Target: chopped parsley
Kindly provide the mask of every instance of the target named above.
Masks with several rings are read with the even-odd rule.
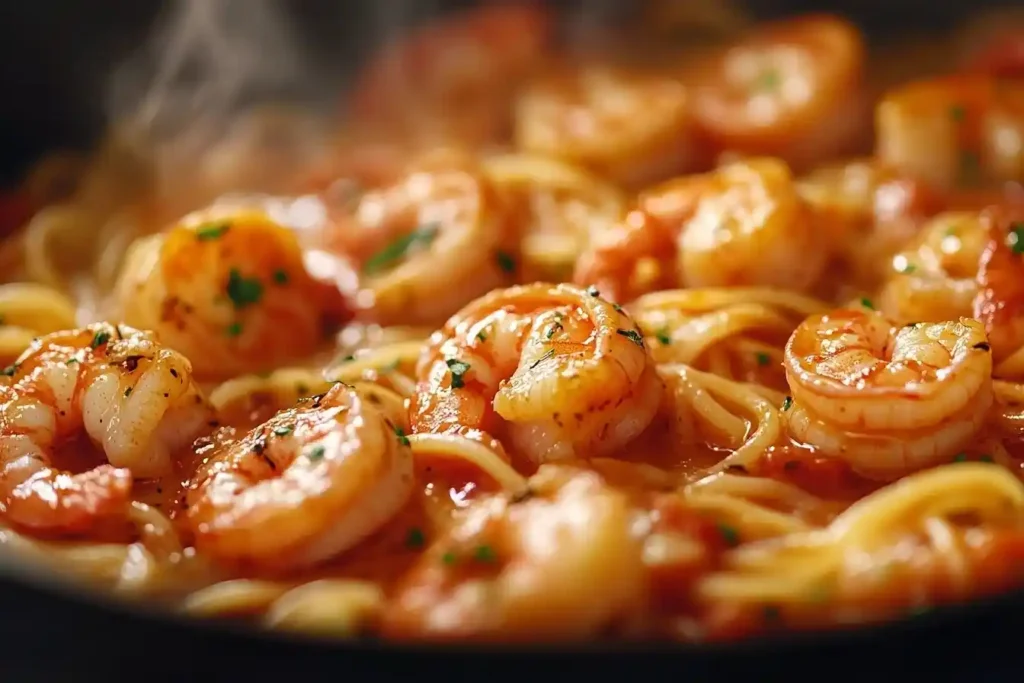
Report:
[[[77,358],[70,358],[65,361],[66,366],[67,365],[71,365],[79,362]]]
[[[633,330],[617,329],[616,333],[628,339],[639,347],[643,348],[644,344],[642,336],[637,331]]]
[[[546,331],[545,338],[549,340],[558,332],[564,329],[562,323],[556,322]]]
[[[471,366],[467,363],[456,359],[448,359],[446,363],[452,375],[451,388],[457,389],[465,386],[465,374],[469,371]]]
[[[96,332],[90,344],[91,349],[96,349],[101,346],[105,344],[110,340],[111,336],[109,332],[103,331]]]
[[[662,328],[655,332],[655,336],[658,342],[666,347],[672,343],[672,338],[667,327]]]
[[[275,283],[281,285],[286,285],[289,281],[289,276],[287,272],[283,269],[278,269],[273,273],[272,278]]]
[[[496,553],[489,545],[481,545],[476,548],[473,554],[473,559],[479,562],[490,563],[496,561]]]
[[[480,330],[476,335],[476,339],[481,342],[485,342],[487,338],[487,336],[485,330]]]
[[[791,396],[786,396],[781,406],[781,410],[784,412],[789,410],[792,406],[793,400]]]
[[[868,298],[864,297],[859,301],[862,306],[871,310],[874,310],[874,306],[872,301]]]
[[[133,391],[133,387],[129,387],[125,389],[124,394],[125,397],[129,397]]]
[[[758,77],[755,83],[755,89],[759,91],[773,91],[778,89],[782,81],[781,75],[777,69],[765,69]]]
[[[555,351],[552,349],[550,349],[544,353],[544,354],[531,364],[530,368],[531,370],[539,366],[543,362],[551,358],[555,355]]]
[[[273,434],[279,437],[283,437],[287,436],[292,433],[294,428],[290,426],[280,426],[273,429]]]
[[[417,248],[430,245],[437,236],[440,229],[440,223],[428,223],[418,227],[408,234],[399,238],[368,259],[363,268],[364,273],[368,275],[376,274],[388,269],[408,255]]]
[[[897,268],[897,272],[904,274],[911,274],[916,270],[916,266],[913,264],[908,262],[904,262]]]
[[[14,375],[18,368],[17,364],[13,364],[6,367],[2,370],[0,370],[0,375],[5,376],[9,376],[9,377]]]
[[[406,548],[417,549],[422,548],[425,544],[425,536],[423,531],[419,528],[413,527],[408,530],[405,541]]]
[[[410,446],[411,443],[409,439],[405,434],[403,428],[395,426],[394,430],[400,444],[404,446]]]
[[[226,327],[226,332],[227,336],[231,337],[235,337],[239,336],[242,332],[243,328],[241,322],[235,322]]]
[[[456,555],[450,551],[444,553],[441,558],[441,561],[446,565],[452,565],[456,563],[457,559]]]
[[[196,228],[196,238],[200,241],[210,241],[218,239],[224,235],[230,229],[230,223],[226,221],[212,222],[201,225]]]
[[[994,460],[992,456],[987,454],[983,454],[978,457],[979,462],[991,463],[995,461]]]
[[[718,524],[718,530],[728,547],[734,547],[739,544],[739,536],[738,532],[734,527],[724,524]]]
[[[755,357],[758,365],[763,367],[769,365],[771,360],[769,354],[762,352],[758,352]]]
[[[322,445],[316,445],[307,450],[306,455],[309,460],[314,461],[319,461],[324,457],[325,453],[325,447]]]
[[[963,122],[966,116],[966,111],[964,107],[960,105],[952,105],[949,110],[950,116],[955,122]]]
[[[1009,233],[1006,239],[1006,243],[1012,250],[1014,254],[1024,254],[1024,221],[1011,224]]]
[[[495,260],[501,270],[506,273],[513,273],[516,268],[516,261],[514,257],[506,252],[498,250],[500,251],[495,252]]]
[[[962,452],[953,457],[953,462],[967,462],[968,458],[966,453]]]
[[[263,294],[263,285],[257,278],[245,278],[236,267],[230,270],[226,290],[226,294],[236,309],[240,309],[259,302]]]

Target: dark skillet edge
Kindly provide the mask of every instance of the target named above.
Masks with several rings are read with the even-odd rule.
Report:
[[[374,680],[402,679],[429,671],[456,669],[503,680],[542,677],[563,670],[574,673],[637,674],[659,679],[658,667],[674,678],[684,671],[688,679],[725,681],[753,676],[756,681],[774,680],[775,676],[827,675],[829,681],[868,677],[875,682],[900,672],[930,675],[930,680],[973,680],[984,671],[984,683],[1005,680],[1001,672],[1019,670],[1021,654],[1014,638],[1024,630],[1024,591],[936,609],[922,615],[894,622],[854,628],[778,635],[733,643],[686,644],[670,643],[597,643],[566,645],[409,645],[366,640],[328,640],[269,633],[227,622],[190,618],[164,611],[145,603],[113,598],[17,560],[6,567],[0,556],[0,614],[16,616],[0,619],[0,660],[7,671],[46,671],[53,676],[74,675],[83,660],[89,661],[90,678],[113,678],[156,667],[160,676],[213,674],[220,671],[238,677],[303,670],[303,682],[366,669]]]

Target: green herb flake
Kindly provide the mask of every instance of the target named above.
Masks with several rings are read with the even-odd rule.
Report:
[[[642,336],[637,331],[633,330],[617,329],[616,333],[626,338],[643,349],[644,345]]]
[[[555,322],[548,329],[545,335],[546,340],[551,340],[556,333],[564,329],[561,323]]]
[[[320,460],[324,457],[325,453],[325,447],[322,445],[316,445],[306,450],[306,457],[310,460],[315,462]]]
[[[734,547],[739,544],[739,536],[738,532],[734,527],[724,524],[718,524],[718,530],[720,534],[727,546]]]
[[[449,551],[444,553],[441,557],[442,563],[449,566],[453,565],[457,562],[457,558],[454,552]]]
[[[1014,254],[1024,254],[1024,223],[1020,222],[1011,224],[1009,233],[1006,239],[1006,243],[1012,250]]]
[[[223,236],[230,228],[230,223],[226,221],[212,222],[201,225],[196,228],[196,238],[200,241],[211,241],[216,240]]]
[[[403,428],[395,426],[394,430],[399,442],[402,446],[410,446],[411,443],[408,437],[404,432]]]
[[[243,330],[243,325],[239,322],[235,322],[226,327],[226,335],[230,337],[236,337],[240,336]]]
[[[613,302],[612,307],[616,312],[617,312],[621,314],[625,314],[625,312],[623,308],[618,304]]]
[[[977,185],[980,179],[981,171],[981,162],[978,154],[974,152],[965,150],[960,152],[959,163],[959,181],[962,186],[972,186]]]
[[[764,367],[769,365],[771,361],[770,355],[766,353],[762,352],[757,352],[755,358],[756,356],[756,361],[759,366]]]
[[[428,223],[418,227],[408,234],[402,236],[368,259],[363,268],[363,272],[368,275],[377,274],[388,269],[406,257],[418,248],[429,246],[437,236],[441,227],[439,223]]]
[[[91,349],[96,349],[105,344],[110,340],[111,336],[110,332],[102,331],[98,331],[94,336],[90,344]]]
[[[657,340],[661,345],[666,346],[670,345],[672,342],[672,338],[669,331],[667,327],[659,329],[655,332],[655,336]]]
[[[965,462],[969,459],[966,453],[961,452],[954,456],[953,462]]]
[[[600,297],[600,292],[596,286],[592,285],[587,288],[586,292],[589,296],[596,297]]]
[[[966,116],[966,112],[965,108],[961,105],[952,105],[949,111],[951,119],[956,122],[963,122]]]
[[[487,545],[481,545],[476,548],[473,554],[473,559],[478,562],[487,563],[493,563],[497,558],[496,554],[492,547]]]
[[[232,268],[229,273],[229,277],[226,289],[226,294],[236,309],[241,309],[259,302],[263,295],[263,285],[258,279],[243,277],[237,268]]]
[[[867,309],[874,310],[874,303],[868,298],[864,297],[860,299],[860,304]]]
[[[408,530],[405,541],[405,546],[410,549],[419,549],[423,547],[426,541],[424,533],[421,529],[414,527]]]
[[[18,368],[17,364],[13,364],[6,367],[2,370],[0,370],[0,376],[9,376],[7,377],[13,376],[16,372]]]
[[[129,387],[125,389],[124,394],[125,397],[129,397],[134,389],[131,387]]]
[[[452,375],[451,388],[456,389],[461,388],[465,386],[465,376],[471,367],[468,363],[455,359],[448,359],[446,363]]]
[[[274,435],[280,437],[285,437],[291,434],[294,430],[294,428],[290,426],[279,426],[274,429],[273,432]]]
[[[279,285],[286,285],[289,281],[289,277],[288,272],[282,269],[279,269],[273,272],[272,278],[275,283]]]
[[[909,274],[913,273],[916,269],[916,265],[909,263],[903,263],[896,271],[902,274]]]
[[[487,336],[484,330],[480,330],[476,335],[476,339],[481,342],[485,342],[487,340]]]
[[[501,270],[506,273],[513,273],[516,268],[516,261],[514,257],[506,252],[498,250],[500,251],[495,252],[495,261]]]
[[[76,358],[70,358],[65,361],[65,365],[71,365],[79,362],[80,361]]]
[[[792,406],[793,400],[791,396],[786,396],[781,406],[781,410],[784,412],[789,410]]]
[[[987,454],[984,454],[978,457],[979,462],[991,463],[995,462],[992,456]]]

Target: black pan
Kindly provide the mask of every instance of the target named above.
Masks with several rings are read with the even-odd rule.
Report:
[[[236,625],[188,620],[143,606],[120,603],[55,579],[50,573],[0,554],[0,682],[32,681],[193,680],[250,681],[290,678],[296,681],[406,680],[432,676],[479,681],[603,677],[765,682],[779,680],[901,680],[912,678],[989,683],[1023,680],[1024,652],[1018,634],[1024,633],[1024,592],[932,611],[900,622],[853,630],[808,634],[789,634],[743,643],[710,646],[654,644],[642,646],[597,645],[550,648],[412,648],[369,642],[320,642],[259,633]],[[87,148],[101,133],[110,105],[104,96],[113,68],[139,49],[170,4],[137,0],[37,0],[5,3],[0,13],[0,133],[3,137],[0,181],[15,181],[32,161],[55,147]],[[318,93],[285,87],[288,96],[322,100],[322,93],[340,88],[381,34],[378,20],[383,9],[410,23],[469,2],[366,0],[292,0],[278,3],[293,21],[318,75]],[[747,3],[760,18],[816,10],[837,10],[862,25],[872,41],[896,40],[902,31],[949,27],[978,7],[1013,3],[906,0],[763,0]],[[555,2],[573,17],[587,13],[612,23],[634,11],[639,3],[583,0]]]

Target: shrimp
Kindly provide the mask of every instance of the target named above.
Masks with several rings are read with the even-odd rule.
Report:
[[[188,485],[186,518],[198,549],[225,564],[276,572],[309,566],[343,553],[387,523],[405,504],[413,491],[413,458],[406,438],[375,408],[350,387],[338,383],[327,392],[281,412],[240,439],[205,453],[208,460]]]
[[[211,412],[192,379],[191,366],[186,357],[159,344],[152,334],[121,325],[95,324],[81,329],[57,332],[38,339],[5,373],[12,382],[0,389],[0,493],[5,517],[16,525],[42,532],[83,533],[99,520],[126,510],[134,478],[156,477],[171,472],[173,451],[189,444],[206,424]],[[105,453],[106,462],[81,473],[66,472],[53,463],[58,450],[83,434]]]
[[[944,191],[959,191],[993,183],[1024,180],[1024,85],[980,75],[959,75],[909,84],[888,94],[878,106],[876,112],[877,154],[881,161]]]
[[[665,274],[647,285],[647,289],[681,287],[769,286],[798,291],[807,290],[819,277],[829,252],[805,202],[800,198],[787,165],[775,159],[755,159],[730,164],[708,174],[680,178],[644,192],[638,200],[639,209],[628,214],[620,229],[603,237],[582,257],[573,279],[580,284],[595,284],[614,299],[628,300],[643,292],[633,282],[642,263],[654,261]]]
[[[838,311],[809,317],[794,332],[785,349],[785,368],[793,400],[786,414],[791,435],[826,454],[846,461],[853,469],[870,478],[893,479],[911,470],[939,464],[954,455],[981,428],[992,400],[992,357],[982,324],[972,319],[935,323],[918,323],[895,329],[881,314],[864,309]]]
[[[641,187],[695,168],[701,160],[690,112],[690,99],[682,83],[676,78],[650,73],[634,73],[605,66],[586,65],[576,68],[565,68],[531,84],[516,102],[515,135],[517,146],[526,151],[561,159],[581,166],[628,187]]]
[[[384,129],[389,136],[407,140],[414,144],[459,143],[476,146],[500,141],[507,137],[511,123],[511,103],[516,86],[535,71],[545,58],[553,25],[551,15],[541,7],[529,4],[505,5],[474,9],[419,29],[383,51],[357,80],[351,108],[355,123]]]
[[[604,483],[597,474],[547,464],[530,480],[530,499],[497,496],[474,504],[430,547],[398,587],[383,616],[383,631],[395,637],[410,639],[544,640],[592,638],[626,619],[646,602],[646,581],[640,538],[630,532],[631,513],[625,495]]]
[[[337,220],[338,229],[328,246],[358,262],[364,277],[360,297],[363,314],[381,324],[437,324],[474,297],[508,282],[516,267],[516,237],[510,234],[511,216],[495,189],[469,157],[444,150],[418,159],[397,183],[363,195],[351,218]]]
[[[419,381],[413,409],[413,432],[458,433],[495,436],[501,428],[517,452],[537,463],[574,458],[601,457],[628,443],[650,424],[658,408],[663,388],[640,332],[629,316],[590,289],[541,283],[495,291],[468,305],[435,334],[416,368]]]
[[[130,324],[154,330],[163,341],[192,359],[197,377],[212,380],[266,370],[313,353],[335,329],[352,317],[348,304],[336,285],[315,279],[308,270],[294,233],[270,217],[263,205],[217,205],[189,215],[166,232],[137,240],[130,249],[116,287],[116,311]]]
[[[991,344],[994,362],[998,364],[1014,355],[1024,346],[1024,210],[994,208],[985,212],[983,216],[987,241],[980,259],[976,277],[977,293],[973,303],[973,316],[983,323]],[[997,374],[1005,375],[1004,368],[997,367]]]
[[[893,274],[880,293],[879,306],[886,316],[898,323],[943,321],[973,315],[973,303],[978,291],[976,280],[979,261],[987,239],[987,232],[977,212],[943,213],[929,222],[908,249],[896,255],[892,260]]]
[[[719,148],[750,154],[779,156],[795,166],[807,166],[849,150],[860,142],[857,138],[868,110],[863,81],[865,58],[863,41],[856,28],[841,18],[824,15],[812,15],[754,27],[753,32],[697,67],[694,79],[694,114],[700,126]]]

